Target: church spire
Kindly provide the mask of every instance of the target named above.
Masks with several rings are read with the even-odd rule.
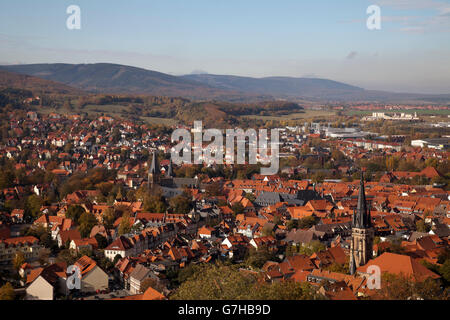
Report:
[[[158,184],[160,173],[160,169],[157,156],[157,151],[154,151],[152,155],[152,160],[148,173],[148,183],[150,188],[152,188],[157,182]]]
[[[157,151],[154,151],[152,155],[152,161],[149,172],[150,173],[154,175],[159,174],[160,172],[158,161],[157,155]]]
[[[361,176],[360,187],[359,191],[357,207],[354,213],[353,222],[353,227],[360,228],[369,228],[371,227],[370,214],[368,211],[365,192],[364,179],[364,174],[362,170],[361,172]]]
[[[359,191],[357,208],[354,212],[352,224],[352,237],[350,251],[350,263],[349,268],[350,274],[354,274],[358,268],[366,264],[372,257],[374,231],[372,227],[370,212],[368,209],[366,199],[364,181],[364,175],[361,170],[361,176],[360,189]]]

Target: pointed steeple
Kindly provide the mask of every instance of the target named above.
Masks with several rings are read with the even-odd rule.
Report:
[[[361,180],[357,207],[354,212],[352,224],[352,234],[350,258],[350,273],[353,274],[356,272],[356,268],[366,264],[372,257],[374,231],[372,227],[370,212],[367,205],[365,193],[364,178],[363,172],[361,172]]]
[[[152,162],[149,169],[148,174],[148,182],[149,188],[153,188],[153,186],[159,183],[160,175],[160,169],[157,156],[157,151],[155,151],[152,156]]]
[[[155,175],[160,173],[159,164],[158,165],[157,151],[154,151],[152,155],[152,162],[150,168],[149,173]]]
[[[361,172],[361,176],[360,187],[359,191],[357,207],[354,213],[353,222],[353,227],[360,228],[369,228],[371,227],[371,223],[370,214],[368,211],[365,192],[364,179],[364,174],[362,170]]]

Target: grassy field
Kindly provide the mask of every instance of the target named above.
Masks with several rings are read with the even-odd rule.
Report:
[[[49,107],[43,107],[39,109],[39,112],[43,114],[55,113],[64,114],[72,114],[87,113],[90,115],[95,115],[103,113],[106,115],[118,115],[122,112],[128,110],[128,107],[119,105],[86,105],[82,110],[75,108],[72,110],[62,107],[57,109]]]
[[[246,116],[241,116],[244,118],[255,119],[260,120],[271,121],[269,120],[278,121],[282,121],[303,120],[322,117],[330,117],[336,115],[336,112],[331,111],[317,110],[305,110],[305,112],[301,113],[294,113],[286,115],[280,116],[260,116],[256,115]]]
[[[128,106],[116,105],[86,105],[82,110],[83,112],[87,112],[88,114],[95,113],[103,113],[107,114],[112,115],[119,113],[121,113],[128,110]]]
[[[148,117],[141,116],[140,118],[144,121],[149,124],[160,124],[170,126],[175,125],[177,124],[177,120],[166,118]]]

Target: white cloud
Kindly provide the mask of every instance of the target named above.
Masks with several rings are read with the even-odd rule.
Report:
[[[414,14],[395,16],[382,16],[382,20],[386,22],[397,22],[401,24],[401,27],[397,30],[404,32],[418,32],[422,33],[427,32],[446,32],[450,31],[450,4],[447,2],[432,0],[380,0],[378,4],[382,7],[386,7],[394,10],[405,11],[412,11],[427,10],[431,12],[424,15],[423,13],[414,15]]]

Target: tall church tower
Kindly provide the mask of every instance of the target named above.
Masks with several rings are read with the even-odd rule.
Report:
[[[356,272],[356,268],[366,264],[372,257],[374,232],[372,225],[370,212],[367,207],[365,192],[363,171],[361,174],[361,178],[357,209],[354,211],[352,225],[352,236],[350,252],[350,274],[354,274]]]
[[[156,150],[152,155],[152,160],[148,173],[148,182],[149,188],[153,188],[155,185],[159,184],[160,176],[160,169],[158,161],[157,152]]]

